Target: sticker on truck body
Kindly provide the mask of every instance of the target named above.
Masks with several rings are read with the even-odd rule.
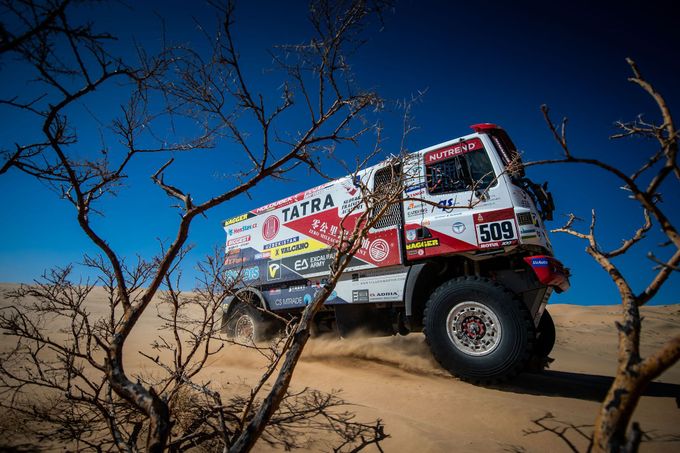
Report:
[[[517,244],[518,240],[517,227],[513,208],[502,209],[502,210],[479,213],[473,215],[479,248],[497,248]]]

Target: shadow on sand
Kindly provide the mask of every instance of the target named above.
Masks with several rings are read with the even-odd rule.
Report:
[[[582,373],[546,370],[541,373],[533,374],[525,373],[509,383],[491,387],[498,390],[516,393],[546,396],[554,396],[595,401],[603,400],[613,380],[612,377]],[[677,405],[680,409],[680,385],[656,382],[651,382],[643,392],[643,396],[660,397],[671,397],[675,399]]]

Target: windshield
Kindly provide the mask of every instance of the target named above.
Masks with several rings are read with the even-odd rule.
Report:
[[[478,149],[449,159],[431,164],[426,166],[426,176],[428,192],[432,194],[448,193],[475,190],[484,190],[493,182],[495,177],[490,159],[484,149]]]

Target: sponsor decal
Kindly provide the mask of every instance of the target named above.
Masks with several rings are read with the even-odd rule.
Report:
[[[352,302],[354,303],[358,303],[369,302],[369,290],[367,289],[363,289],[361,290],[353,290],[352,293]]]
[[[281,278],[281,265],[280,261],[273,261],[275,262],[270,262],[268,265],[268,269],[267,280],[270,281],[277,280]]]
[[[309,268],[309,263],[307,259],[306,258],[302,258],[294,261],[294,270],[298,272],[306,270]]]
[[[259,215],[284,206],[289,205],[298,201],[303,200],[304,196],[303,192],[295,195],[273,202],[264,206],[251,211],[257,215]]]
[[[311,199],[284,209],[282,211],[284,218],[284,222],[285,222],[317,212],[319,212],[335,206],[332,196],[328,193],[323,200],[319,197]]]
[[[252,217],[252,213],[247,213],[229,219],[225,221],[224,220],[223,226],[227,226],[240,222],[249,218]]]
[[[432,164],[441,161],[476,150],[483,149],[483,145],[481,139],[477,138],[469,140],[426,153],[424,159],[426,165]]]
[[[254,260],[269,259],[270,257],[270,252],[264,252],[262,253],[258,253],[254,255]]]
[[[311,224],[312,230],[317,231],[324,234],[329,233],[332,237],[336,237],[339,230],[339,226],[334,224],[329,224],[328,222],[322,221],[317,218],[313,219]]]
[[[323,272],[327,272],[329,266],[335,255],[335,250],[325,250],[304,254],[293,257],[285,258],[283,261],[283,266],[293,270],[299,274],[304,275],[313,274]],[[349,265],[352,266],[367,264],[359,259],[353,257]]]
[[[409,230],[406,230],[406,239],[409,241],[415,241],[417,237],[417,230],[413,229]]]
[[[227,266],[235,265],[237,264],[241,264],[246,261],[246,259],[241,257],[234,257],[226,256],[224,264]]]
[[[227,230],[227,234],[230,235],[238,234],[244,232],[248,231],[257,227],[258,223],[256,223],[249,225],[245,225],[241,227],[234,228],[230,228]]]
[[[406,250],[422,249],[423,248],[435,247],[439,246],[439,239],[432,239],[428,240],[425,240],[412,243],[406,245]]]
[[[452,224],[452,231],[456,234],[462,234],[466,229],[466,227],[464,223],[460,222],[456,222]]]
[[[530,238],[537,237],[536,229],[533,227],[520,227],[520,233],[522,238]]]
[[[427,207],[421,207],[413,209],[408,209],[406,212],[406,217],[408,218],[420,216],[427,213],[428,210]]]
[[[246,236],[242,236],[228,240],[227,242],[227,246],[234,246],[246,244],[251,241],[251,236],[249,235],[244,235]]]
[[[282,246],[283,245],[294,243],[299,241],[299,236],[295,236],[287,239],[268,244],[265,244],[263,248],[266,250]],[[269,252],[264,252],[267,253],[271,253]]]
[[[425,183],[421,183],[413,186],[407,187],[405,190],[406,193],[412,194],[412,192],[414,192],[424,188],[425,187]]]
[[[515,216],[514,209],[512,208],[503,209],[492,211],[481,212],[477,214],[476,218],[476,223],[487,223],[496,221],[509,220],[514,220]]]
[[[304,241],[299,243],[293,244],[289,246],[284,246],[278,249],[275,249],[275,255],[285,255],[294,253],[305,250],[309,248],[310,242],[308,241]]]
[[[484,243],[480,243],[479,246],[480,249],[497,248],[508,246],[510,246],[515,244],[518,242],[515,240],[510,240],[506,241],[497,241]]]
[[[227,251],[227,255],[231,256],[236,255],[241,253],[241,249],[239,248],[234,248]]]
[[[241,270],[226,270],[227,281],[235,281],[239,279],[245,282],[256,280],[258,280],[260,276],[259,267],[254,265],[253,267],[245,268]]]
[[[438,206],[437,207],[442,210],[451,210],[447,209],[456,205],[456,200],[452,199],[454,198],[450,198],[448,199],[442,200],[438,202]]]
[[[288,292],[295,292],[302,291],[307,289],[307,285],[294,285],[288,287]]]
[[[348,177],[341,182],[341,186],[346,190],[349,195],[353,197],[359,189],[357,187]]]
[[[369,249],[369,254],[372,259],[377,262],[382,262],[388,257],[390,250],[389,244],[383,239],[376,239],[370,244]]]
[[[276,298],[274,301],[274,305],[279,307],[288,306],[304,305],[303,296],[298,296],[296,297],[288,297]]]
[[[387,291],[383,292],[369,293],[369,299],[373,301],[399,300],[399,296],[397,292],[393,291]]]
[[[303,298],[304,303],[305,305],[309,305],[312,301],[312,295],[308,294],[305,294]]]
[[[334,182],[329,182],[311,189],[309,189],[303,192],[303,198],[307,198],[317,194],[321,191],[330,187],[334,185]]]
[[[279,259],[291,255],[297,255],[302,253],[328,248],[325,244],[310,239],[289,244],[270,249],[271,257],[275,259]]]
[[[548,265],[549,264],[547,259],[543,258],[534,258],[533,260],[532,258],[531,265],[534,267],[547,267]]]
[[[273,215],[267,217],[264,222],[262,228],[262,235],[264,240],[270,241],[274,239],[278,233],[280,226],[280,222],[277,216]]]
[[[357,207],[362,204],[362,196],[356,196],[343,201],[341,208],[341,215],[343,216],[353,211],[357,212],[363,210]]]

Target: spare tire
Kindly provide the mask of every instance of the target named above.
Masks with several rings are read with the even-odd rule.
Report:
[[[424,314],[424,333],[433,355],[441,365],[455,376],[472,382],[485,384],[498,382],[513,377],[524,369],[532,353],[535,339],[535,329],[528,309],[515,295],[494,281],[478,277],[461,277],[445,282],[433,292],[427,302]]]

